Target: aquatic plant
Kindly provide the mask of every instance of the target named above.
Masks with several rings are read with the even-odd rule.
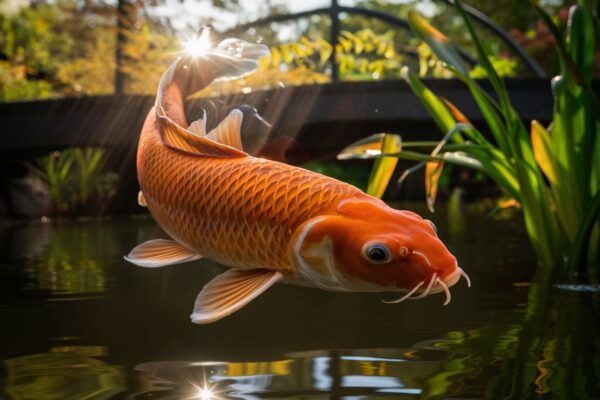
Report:
[[[347,148],[340,154],[340,158],[388,156],[421,162],[406,173],[425,167],[425,183],[428,207],[433,210],[438,182],[445,163],[453,164],[483,172],[492,179],[509,195],[521,204],[528,235],[542,265],[552,269],[556,267],[559,273],[577,272],[586,277],[590,271],[586,260],[596,261],[599,236],[600,192],[600,105],[591,88],[598,27],[597,17],[587,3],[582,1],[571,9],[568,29],[564,39],[550,16],[539,6],[534,6],[555,37],[561,63],[561,73],[552,80],[554,107],[552,124],[546,128],[537,121],[533,121],[529,131],[511,103],[504,83],[492,65],[459,0],[455,2],[476,49],[479,63],[484,70],[495,95],[490,95],[469,74],[469,70],[448,38],[413,11],[409,16],[409,22],[414,33],[429,46],[434,54],[445,63],[445,68],[468,87],[487,124],[493,140],[487,139],[451,102],[434,94],[407,68],[403,68],[403,77],[445,135],[440,142],[423,142],[405,143],[400,151],[389,151],[385,146],[387,135],[375,136]],[[379,192],[388,185],[389,180],[380,182]],[[375,168],[387,168],[382,163]]]
[[[115,172],[103,171],[106,158],[105,150],[101,148],[71,148],[42,157],[38,160],[39,172],[40,176],[47,184],[55,206],[54,213],[58,215],[71,212],[83,213],[100,212],[105,206],[107,201],[116,194],[116,185],[119,179]]]

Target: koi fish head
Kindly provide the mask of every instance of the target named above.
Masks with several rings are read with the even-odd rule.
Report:
[[[365,198],[345,200],[339,204],[335,214],[316,217],[309,220],[294,234],[290,251],[300,273],[311,283],[324,289],[346,291],[403,291],[408,293],[393,303],[410,298],[422,298],[429,294],[445,291],[447,298],[445,305],[450,301],[449,287],[454,285],[463,275],[470,285],[468,276],[458,267],[456,259],[439,239],[434,224],[409,211],[394,210],[375,198],[365,196]]]

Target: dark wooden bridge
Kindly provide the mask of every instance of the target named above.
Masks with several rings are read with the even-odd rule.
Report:
[[[281,144],[288,146],[285,161],[296,164],[309,159],[333,159],[340,149],[356,140],[376,132],[392,132],[401,134],[405,140],[435,140],[443,137],[422,105],[403,81],[384,81],[380,82],[343,82],[324,85],[293,87],[213,98],[199,99],[186,102],[187,115],[190,120],[200,117],[203,109],[207,110],[210,125],[221,120],[232,107],[244,103],[247,111],[253,108],[273,127],[271,129],[251,112],[247,112],[243,129],[244,145],[250,149],[274,143],[269,154],[281,155]],[[136,200],[137,186],[135,168],[135,157],[138,137],[144,120],[153,103],[153,96],[122,96],[118,95],[55,100],[0,104],[0,165],[8,176],[22,161],[31,161],[43,154],[69,147],[103,146],[109,150],[109,168],[119,174],[119,198],[117,210],[124,211],[138,210]],[[536,119],[547,125],[551,117],[553,100],[549,81],[545,79],[506,80],[513,103],[525,121]],[[483,129],[485,124],[466,88],[455,80],[432,80],[425,82],[434,92],[447,98],[460,108],[472,122]],[[596,93],[600,92],[600,82],[595,82]],[[282,137],[295,140],[277,140]]]
[[[198,118],[203,108],[207,110],[210,123],[222,118],[223,114],[234,106],[242,104],[255,108],[261,116],[273,126],[265,139],[266,126],[251,118],[245,129],[251,136],[253,131],[260,131],[260,141],[268,141],[280,135],[293,137],[314,158],[332,157],[345,145],[370,134],[383,131],[399,133],[406,139],[433,139],[442,137],[430,117],[403,80],[402,81],[359,82],[293,87],[188,101],[188,118]],[[0,104],[0,154],[3,160],[29,158],[55,150],[70,147],[99,146],[115,149],[135,149],[142,124],[153,103],[151,96],[130,96],[118,95]],[[519,114],[526,120],[537,119],[543,122],[550,121],[553,101],[549,81],[541,79],[507,80],[509,92]],[[474,124],[484,126],[482,119],[466,88],[456,80],[432,80],[425,82],[435,93],[449,99],[461,109]]]

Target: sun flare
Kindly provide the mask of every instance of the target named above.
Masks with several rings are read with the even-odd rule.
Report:
[[[206,388],[199,388],[197,394],[197,399],[202,400],[214,400],[213,393],[213,392],[210,387],[209,389],[208,387]]]
[[[183,47],[186,53],[187,53],[194,57],[200,57],[204,55],[211,49],[210,32],[208,29],[204,29],[200,34],[194,36],[183,42]]]

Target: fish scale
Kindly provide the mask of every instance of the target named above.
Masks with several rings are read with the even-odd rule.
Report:
[[[147,129],[140,138],[139,181],[150,211],[159,224],[174,238],[192,250],[223,264],[245,269],[266,268],[294,274],[293,267],[287,253],[291,237],[298,227],[309,219],[335,209],[339,201],[363,192],[351,185],[299,168],[273,161],[251,157],[221,158],[190,155],[164,146],[157,134],[158,130]]]

